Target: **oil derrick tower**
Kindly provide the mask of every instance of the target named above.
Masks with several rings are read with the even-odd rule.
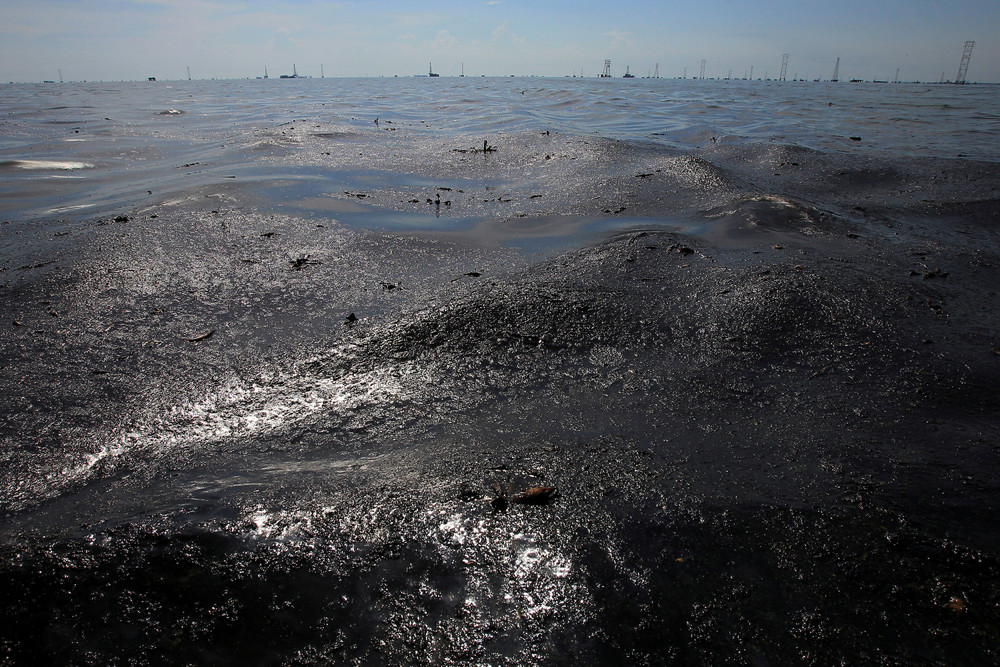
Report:
[[[789,54],[783,54],[781,68],[779,77],[779,81],[785,81],[786,79],[787,66],[789,57]]]
[[[839,82],[839,66],[840,60],[839,56],[836,60],[835,68],[831,80],[833,82]]]
[[[958,84],[965,84],[968,66],[971,58],[971,53],[975,43],[974,41],[966,41],[964,44],[964,49],[955,83]]]
[[[705,77],[706,59],[701,59],[699,79],[704,79]]]
[[[603,73],[599,76],[602,78],[611,78],[611,63],[610,59],[605,59],[604,64],[604,68]]]

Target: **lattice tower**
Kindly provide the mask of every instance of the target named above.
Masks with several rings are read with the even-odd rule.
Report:
[[[968,66],[971,58],[971,53],[975,43],[974,41],[966,41],[964,44],[964,49],[955,83],[960,84],[965,84]]]

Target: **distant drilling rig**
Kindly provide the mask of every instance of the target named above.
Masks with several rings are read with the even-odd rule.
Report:
[[[975,43],[974,41],[966,41],[964,44],[964,49],[955,82],[957,84],[965,84],[968,66],[971,58],[971,53]]]
[[[787,66],[789,58],[789,54],[783,54],[779,78],[778,81],[785,81],[787,72]]]

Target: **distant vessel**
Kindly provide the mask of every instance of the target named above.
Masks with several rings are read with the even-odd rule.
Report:
[[[439,74],[433,72],[432,63],[429,63],[429,72],[428,76],[431,77],[439,77]]]
[[[634,78],[634,75],[630,74],[628,64],[626,68],[626,72],[623,76],[623,78]]]
[[[830,82],[839,82],[839,64],[840,60],[839,56],[836,61],[834,72]]]
[[[604,64],[604,68],[602,74],[599,74],[600,78],[611,78],[611,63],[610,59],[605,59]]]
[[[299,75],[297,73],[296,65],[293,62],[293,74],[291,75],[283,74],[278,78],[284,79],[299,78]]]
[[[153,82],[157,81],[156,80],[156,78],[154,77],[148,77],[148,81]]]

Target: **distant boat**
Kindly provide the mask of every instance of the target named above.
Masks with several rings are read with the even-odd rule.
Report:
[[[153,82],[157,81],[156,80],[156,78],[154,77],[148,77],[148,81]]]
[[[629,70],[629,66],[626,67],[626,72],[623,76],[623,78],[634,78],[634,75],[630,74]]]
[[[293,74],[291,75],[283,74],[279,76],[280,79],[284,79],[299,78],[295,64],[293,62]]]
[[[433,72],[432,63],[429,63],[429,72],[428,76],[431,77],[439,77],[439,74]]]

